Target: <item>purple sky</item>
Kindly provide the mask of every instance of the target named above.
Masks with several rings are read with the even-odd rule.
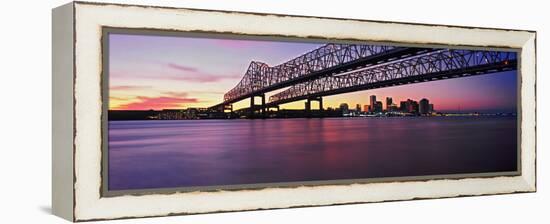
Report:
[[[110,109],[126,109],[137,110],[200,107],[207,107],[223,101],[223,94],[235,86],[241,79],[251,61],[259,61],[275,66],[323,45],[316,43],[301,43],[197,38],[115,34],[110,34],[110,79]],[[436,110],[447,111],[455,110],[489,112],[503,111],[507,112],[516,110],[516,71],[439,81],[357,92],[325,97],[324,107],[335,107],[344,102],[353,107],[357,104],[365,105],[368,101],[368,96],[375,94],[381,102],[387,96],[393,97],[395,103],[408,98],[416,100],[427,97],[435,106]],[[283,105],[283,108],[303,108],[303,101]],[[248,101],[244,100],[235,104],[235,108],[248,106]]]

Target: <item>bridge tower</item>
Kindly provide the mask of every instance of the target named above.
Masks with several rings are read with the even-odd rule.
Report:
[[[265,118],[266,114],[265,95],[266,94],[262,94],[258,95],[255,95],[250,98],[250,105],[249,118],[253,119],[256,118],[256,111],[259,110],[260,112],[260,116],[261,118]],[[261,99],[261,103],[260,105],[256,105],[255,103],[255,99],[256,97],[260,97]]]
[[[323,105],[323,101],[322,97],[310,97],[309,99],[308,97],[305,103],[305,112],[307,117],[311,117],[311,103],[312,101],[316,101],[319,102],[319,116],[322,117],[323,117],[323,110],[324,112]]]

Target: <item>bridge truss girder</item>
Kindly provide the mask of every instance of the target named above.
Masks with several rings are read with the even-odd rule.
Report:
[[[313,97],[325,96],[382,87],[400,85],[417,82],[422,82],[473,75],[477,75],[501,71],[517,69],[517,56],[515,52],[480,51],[476,50],[458,50],[448,49],[446,50],[440,50],[368,67],[358,70],[330,76],[326,76],[310,81],[297,84],[285,90],[270,97],[268,105],[277,105]]]
[[[264,63],[253,61],[249,66],[244,76],[236,86],[224,95],[224,104],[235,102],[249,97],[255,95],[271,91],[311,79],[317,78],[318,76],[335,74],[363,66],[369,66],[369,63],[378,63],[402,57],[424,52],[430,50],[425,48],[411,48],[390,46],[374,45],[344,44],[327,44],[323,46],[277,66],[271,67]]]

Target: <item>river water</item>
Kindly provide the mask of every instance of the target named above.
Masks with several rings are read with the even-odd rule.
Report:
[[[243,184],[389,177],[515,171],[517,159],[517,130],[516,117],[405,117],[383,118],[352,118],[237,120],[184,120],[162,121],[109,121],[109,160],[109,190],[118,190]]]

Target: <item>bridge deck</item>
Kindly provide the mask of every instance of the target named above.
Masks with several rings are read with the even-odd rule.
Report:
[[[291,98],[287,98],[275,101],[270,101],[264,106],[271,107],[283,104],[311,98],[321,97],[334,95],[366,90],[373,89],[417,83],[462,77],[480,75],[503,71],[514,70],[517,65],[517,60],[513,60],[506,64],[499,63],[488,65],[484,65],[465,69],[449,71],[437,72],[432,73],[420,76],[416,76],[406,77],[372,83],[366,83],[364,84],[317,92],[305,95],[296,96]]]
[[[224,106],[253,96],[257,96],[272,91],[316,79],[320,77],[328,76],[358,69],[382,63],[432,51],[434,49],[425,48],[385,47],[383,46],[355,45],[348,45],[355,47],[371,47],[370,51],[363,49],[363,53],[359,50],[353,51],[349,48],[345,48],[340,51],[330,52],[330,56],[324,55],[318,56],[307,62],[308,66],[301,64],[291,66],[283,64],[275,67],[269,67],[264,64],[256,62],[251,63],[247,72],[237,87],[233,89],[224,96],[225,101],[209,108],[219,108]],[[232,91],[241,91],[240,94],[231,94]],[[248,87],[238,86],[244,83],[248,83]],[[338,60],[344,62],[339,64]],[[349,53],[354,51],[355,54]]]
[[[307,82],[300,83],[270,97],[268,105],[276,105],[309,98],[314,97],[325,96],[388,86],[408,84],[412,82],[422,82],[473,75],[478,75],[507,70],[517,69],[517,56],[515,52],[501,52],[469,50],[440,50],[428,53],[373,66],[356,71],[331,76],[323,77]]]

